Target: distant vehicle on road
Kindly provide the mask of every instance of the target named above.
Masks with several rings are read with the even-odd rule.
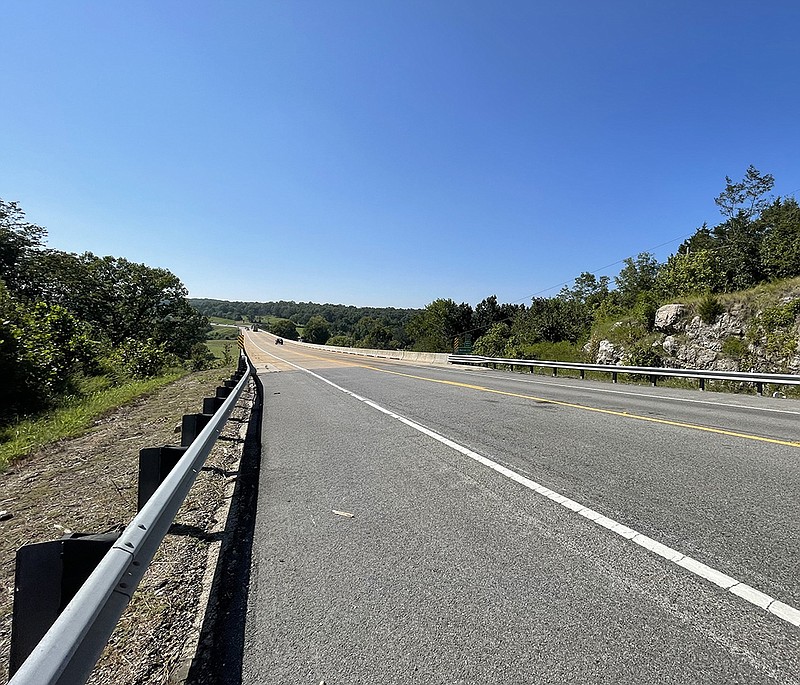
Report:
[[[279,337],[277,339],[276,337],[275,344],[278,345],[283,345],[284,343],[283,339]]]

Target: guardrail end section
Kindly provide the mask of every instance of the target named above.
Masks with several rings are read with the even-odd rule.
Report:
[[[97,534],[73,533],[59,540],[25,545],[17,550],[15,572],[15,587],[9,667],[9,676],[13,675],[21,666],[100,561],[120,536],[120,530]]]

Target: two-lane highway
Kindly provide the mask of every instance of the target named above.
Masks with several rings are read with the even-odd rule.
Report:
[[[293,344],[275,345],[272,335],[248,333],[247,351],[263,373],[264,410],[261,478],[245,639],[244,682],[249,683],[623,683],[800,683],[800,511],[800,408],[792,401],[605,384],[485,371],[424,366],[347,356]]]

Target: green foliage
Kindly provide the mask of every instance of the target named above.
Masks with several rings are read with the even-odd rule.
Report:
[[[653,345],[652,337],[647,336],[630,344],[625,348],[625,352],[629,365],[643,367],[661,367],[663,363],[662,356],[662,349]]]
[[[579,362],[585,361],[585,355],[582,350],[582,346],[576,343],[572,343],[567,341],[560,341],[558,342],[542,342],[516,347],[512,347],[514,354],[509,356],[516,358],[534,359],[550,361]]]
[[[487,332],[475,341],[473,348],[473,354],[491,357],[507,357],[507,345],[511,336],[511,329],[509,325],[505,323],[495,323]]]
[[[617,295],[623,307],[631,306],[637,299],[640,294],[653,291],[660,268],[659,263],[652,254],[643,251],[635,259],[630,258],[624,259],[624,266],[615,278],[615,282],[617,286]]]
[[[397,343],[393,336],[392,331],[381,321],[373,317],[362,317],[353,329],[353,337],[355,338],[354,347],[369,349],[397,349]]]
[[[774,177],[770,174],[762,174],[751,164],[746,171],[744,178],[739,182],[735,183],[726,175],[726,188],[715,200],[722,214],[730,219],[740,217],[748,220],[762,211],[766,206],[768,201],[765,196],[771,191],[774,185]]]
[[[749,353],[749,348],[747,342],[738,336],[729,336],[723,340],[721,352],[726,357],[730,359],[741,360],[747,357]]]
[[[165,370],[176,365],[178,359],[168,351],[163,343],[158,343],[152,339],[142,341],[134,338],[130,338],[117,345],[106,360],[106,367],[108,374],[118,378],[144,379],[158,376]]]
[[[354,347],[354,342],[352,337],[344,335],[336,335],[338,336],[333,336],[326,341],[326,345],[330,346],[343,347]]]
[[[42,228],[26,221],[24,213],[16,202],[7,202],[0,199],[0,278],[12,292],[22,292],[30,285],[29,272],[31,262],[35,256],[43,247],[43,241],[47,232]]]
[[[794,197],[783,201],[777,200],[763,211],[759,219],[762,226],[763,239],[760,248],[760,255],[764,274],[771,279],[779,279],[800,276],[800,207]]]
[[[575,280],[572,288],[564,287],[558,295],[559,299],[577,303],[587,308],[593,313],[609,295],[609,284],[610,280],[608,276],[603,276],[598,279],[594,274],[587,272],[583,272]]]
[[[290,320],[286,319],[278,319],[271,322],[268,327],[269,332],[277,336],[290,340],[298,340],[299,336],[297,329],[296,324]]]
[[[530,307],[515,318],[512,328],[513,333],[521,344],[528,345],[540,342],[556,342],[564,340],[572,342],[576,342],[587,334],[591,323],[591,312],[579,302],[555,298],[533,298]]]
[[[724,289],[724,284],[719,263],[715,252],[709,249],[701,249],[693,252],[679,252],[669,257],[666,263],[659,272],[655,285],[655,289],[661,297],[666,299],[685,296],[706,291],[717,292]]]
[[[794,300],[790,302],[766,308],[753,319],[747,331],[747,339],[752,343],[761,347],[769,357],[778,360],[782,365],[796,352],[800,335],[798,319],[800,315],[800,300]]]
[[[472,325],[472,307],[466,303],[458,304],[449,299],[439,299],[432,302],[421,312],[410,321],[407,327],[409,334],[414,341],[413,350],[423,352],[452,352],[455,338],[470,330]]]
[[[185,361],[184,366],[191,371],[199,371],[217,367],[217,358],[205,343],[196,343],[191,350],[190,357]]]
[[[305,324],[303,332],[303,338],[306,342],[323,345],[327,342],[331,335],[327,321],[319,316],[312,316]]]
[[[0,422],[15,414],[40,410],[52,404],[58,396],[68,390],[75,374],[91,365],[96,347],[87,334],[87,327],[61,307],[38,303],[28,306],[12,299],[0,280],[0,375],[3,379],[4,391],[0,397]]]
[[[708,292],[700,301],[697,306],[698,315],[705,324],[710,324],[716,321],[717,317],[725,312],[725,308],[719,298]]]
[[[199,312],[211,317],[225,317],[228,321],[240,320],[244,317],[267,324],[267,331],[276,319],[290,319],[302,328],[313,316],[319,316],[327,322],[331,336],[346,336],[357,339],[364,339],[365,335],[356,335],[355,330],[361,320],[366,317],[379,321],[383,327],[390,332],[391,340],[379,346],[392,349],[407,347],[411,341],[405,329],[408,322],[421,311],[417,309],[378,308],[290,301],[264,302],[233,302],[209,299],[189,299],[190,304]]]

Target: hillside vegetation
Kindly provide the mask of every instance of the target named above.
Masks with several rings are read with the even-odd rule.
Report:
[[[186,300],[187,291],[179,279],[169,271],[110,256],[98,257],[88,252],[79,255],[46,248],[46,230],[28,222],[17,203],[0,200],[0,376],[3,380],[0,395],[0,443],[13,436],[8,427],[23,419],[62,407],[77,407],[82,397],[106,393],[109,398],[126,395],[110,391],[135,381],[161,376],[172,369],[167,378],[175,378],[175,367],[198,368],[214,362],[212,354],[202,345],[207,327],[207,319],[193,309]]]

